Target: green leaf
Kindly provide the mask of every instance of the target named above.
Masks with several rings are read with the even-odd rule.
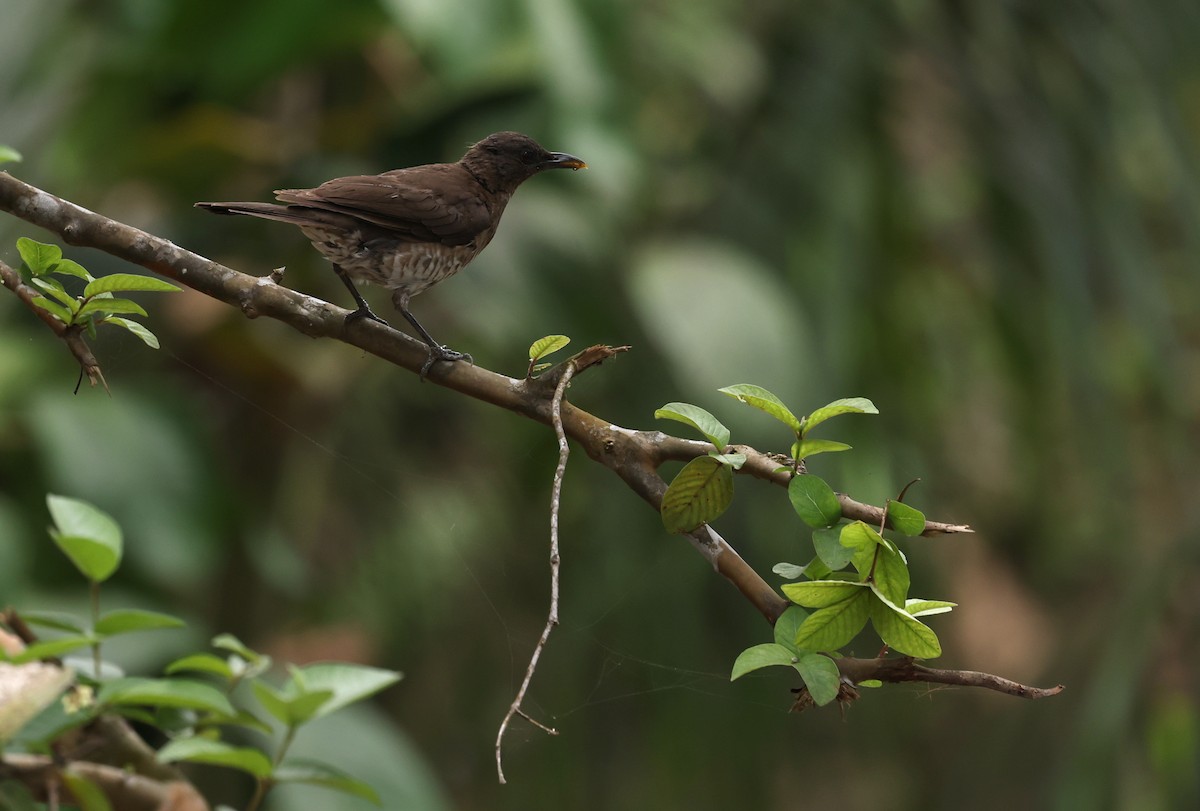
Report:
[[[840,543],[852,551],[851,561],[861,577],[865,578],[869,573],[872,564],[874,560],[876,547],[883,543],[884,539],[872,528],[861,521],[855,521],[845,525],[842,529],[840,535]]]
[[[717,390],[768,414],[787,425],[795,432],[799,433],[801,429],[800,421],[777,396],[764,388],[751,384],[737,384]]]
[[[563,335],[547,335],[534,342],[529,348],[529,360],[534,361],[557,351],[569,344],[571,339],[567,336]]]
[[[818,556],[812,559],[804,568],[804,575],[811,580],[822,580],[833,572]]]
[[[784,562],[776,564],[772,569],[772,572],[786,579],[797,579],[803,575],[806,567],[795,564]]]
[[[10,658],[13,663],[20,663],[36,661],[51,658],[60,658],[67,653],[92,645],[97,641],[95,637],[87,634],[60,637],[36,642],[29,645],[19,653]]]
[[[73,320],[73,316],[70,310],[54,302],[52,302],[43,296],[39,296],[32,299],[32,304],[48,311],[65,324],[71,324]]]
[[[99,704],[114,706],[154,706],[179,707],[211,712],[226,716],[233,716],[237,713],[224,694],[209,684],[183,679],[122,678],[103,684],[97,698]]]
[[[871,401],[865,398],[857,397],[836,400],[823,407],[816,409],[804,419],[803,430],[805,434],[817,425],[835,416],[851,413],[878,414],[878,411]]]
[[[317,712],[313,713],[312,718],[322,717],[350,704],[363,700],[399,682],[404,676],[399,672],[362,665],[346,663],[317,663],[298,668],[303,677],[307,693],[332,692],[332,698],[322,704]]]
[[[73,260],[63,258],[51,267],[51,272],[58,274],[80,278],[88,282],[94,281],[94,277],[81,265]]]
[[[878,688],[883,686],[882,680],[876,679],[868,679],[857,683],[856,686],[870,688]]]
[[[26,237],[22,237],[17,240],[17,249],[24,263],[30,270],[34,276],[39,276],[50,271],[54,265],[62,259],[62,251],[58,246],[45,243],[41,243]]]
[[[11,162],[20,162],[22,158],[21,154],[16,150],[11,147],[4,145],[0,145],[0,163]]]
[[[149,315],[139,304],[129,299],[115,298],[94,298],[83,305],[78,312],[78,318],[94,314],[129,313],[145,316]]]
[[[876,599],[870,601],[870,612],[873,625],[883,642],[897,652],[923,659],[935,658],[941,655],[940,643],[933,630],[916,619],[906,611],[892,603],[878,588],[873,587],[872,591]]]
[[[920,536],[925,529],[926,519],[922,512],[903,503],[895,500],[889,500],[887,506],[888,522],[891,528],[904,535],[912,537]]]
[[[740,469],[745,462],[747,458],[744,454],[737,453],[733,454],[719,454],[714,451],[709,451],[708,456],[715,459],[719,462],[728,466],[734,469]]]
[[[287,698],[283,693],[265,682],[255,680],[252,684],[253,691],[259,702],[267,712],[282,724],[289,725],[290,721],[290,715]]]
[[[833,526],[842,516],[840,504],[835,493],[824,480],[809,473],[792,477],[788,489],[789,497],[795,510],[801,519],[811,527],[818,528]]]
[[[904,605],[910,584],[910,574],[907,566],[898,551],[894,551],[886,545],[881,545],[875,564],[873,580],[879,591],[886,596],[889,601],[896,605]]]
[[[195,762],[224,766],[247,772],[257,778],[265,778],[271,775],[272,765],[267,756],[260,750],[247,747],[236,747],[220,741],[197,737],[191,737],[173,740],[157,752],[157,757],[160,762],[166,763],[182,761]]]
[[[782,590],[791,600],[799,605],[812,608],[824,608],[855,597],[864,589],[865,584],[854,582],[829,580],[783,584]]]
[[[167,675],[188,671],[209,673],[229,679],[233,678],[233,672],[227,661],[213,654],[202,652],[184,656],[168,664],[164,670]]]
[[[235,654],[252,663],[264,658],[263,655],[251,649],[243,643],[234,634],[222,633],[213,638],[209,643],[215,648],[228,651]]]
[[[82,622],[74,616],[64,612],[42,611],[20,611],[19,616],[25,623],[29,625],[77,634],[85,634],[86,630]]]
[[[831,440],[821,439],[806,439],[793,444],[791,451],[793,458],[799,460],[822,453],[847,451],[853,448],[848,444]]]
[[[108,636],[137,631],[185,627],[186,623],[177,617],[158,612],[130,609],[108,611],[97,621],[94,629],[95,633]]]
[[[792,666],[797,660],[797,655],[789,648],[773,643],[763,643],[744,650],[735,660],[732,670],[730,680],[736,680],[747,673],[764,667],[777,665]]]
[[[80,309],[80,303],[69,293],[65,289],[62,284],[55,279],[46,277],[40,277],[31,279],[31,284],[49,294],[70,311],[74,313]]]
[[[676,402],[671,402],[656,410],[654,415],[655,419],[668,419],[683,423],[696,429],[707,438],[709,442],[713,444],[718,452],[722,450],[729,444],[730,432],[718,419],[705,409],[688,403]]]
[[[47,496],[47,504],[55,526],[50,533],[56,543],[85,577],[94,582],[102,582],[112,575],[120,563],[122,552],[122,536],[120,528],[110,516],[88,503],[78,500],[51,494]]]
[[[788,607],[776,621],[773,628],[774,642],[798,654],[794,647],[794,639],[800,626],[808,616],[808,612],[796,605]]]
[[[794,643],[798,648],[815,651],[824,650],[835,650],[849,643],[865,625],[869,615],[871,603],[871,592],[861,587],[853,596],[812,613],[801,626]]]
[[[952,602],[935,600],[913,599],[908,599],[905,603],[905,610],[911,615],[915,617],[946,613],[950,612],[958,604]]]
[[[277,690],[264,682],[256,680],[253,684],[253,690],[260,703],[268,713],[287,726],[297,726],[315,717],[317,713],[333,696],[333,691],[328,689],[314,690],[298,687],[294,681],[287,687],[291,689]]]
[[[327,764],[313,760],[292,758],[285,761],[276,769],[272,777],[275,782],[282,783],[291,782],[324,787],[369,800],[377,805],[382,805],[381,799],[371,786]]]
[[[235,726],[254,730],[270,736],[273,732],[272,727],[251,712],[244,710],[240,710],[233,716],[210,715],[202,720],[198,727],[207,729],[222,726]]]
[[[112,807],[106,795],[98,785],[73,769],[69,767],[61,771],[61,777],[66,786],[73,797],[80,811],[112,811]]]
[[[689,532],[706,523],[713,521],[727,509],[733,499],[733,470],[710,457],[704,456],[692,460],[678,473],[663,495],[661,506],[661,515],[665,528],[670,532]]]
[[[538,363],[534,364],[530,370],[531,373],[536,373],[544,370],[551,367],[553,365],[550,363]]]
[[[141,291],[168,292],[182,290],[178,286],[149,276],[134,274],[117,273],[98,278],[88,284],[84,291],[84,298],[90,298],[102,293],[124,291]]]
[[[149,329],[137,322],[117,316],[112,316],[104,319],[99,323],[110,324],[126,329],[140,339],[148,346],[154,349],[160,348],[160,344],[157,338]]]
[[[818,557],[828,566],[831,571],[837,571],[842,569],[851,561],[852,551],[840,542],[841,528],[835,527],[820,528],[813,531],[813,539],[814,549]]]
[[[841,676],[835,662],[827,656],[815,653],[802,655],[794,666],[799,673],[815,703],[819,706],[824,706],[836,698],[839,691]]]

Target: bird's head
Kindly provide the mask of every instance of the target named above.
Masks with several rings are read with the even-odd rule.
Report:
[[[586,163],[575,156],[546,150],[530,137],[517,132],[501,132],[490,135],[472,146],[460,162],[466,168],[481,182],[492,191],[506,190],[510,192],[526,179],[544,170],[560,168],[578,169],[587,168]]]

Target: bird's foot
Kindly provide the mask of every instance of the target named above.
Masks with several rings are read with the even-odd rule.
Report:
[[[469,364],[473,365],[473,359],[471,355],[453,350],[443,345],[431,345],[429,348],[429,354],[419,373],[419,377],[423,381],[427,376],[434,363],[441,361],[453,362],[458,361],[465,361]]]
[[[375,321],[385,326],[391,326],[388,322],[377,315],[364,303],[357,309],[346,316],[344,323],[348,325],[354,321],[364,318]]]

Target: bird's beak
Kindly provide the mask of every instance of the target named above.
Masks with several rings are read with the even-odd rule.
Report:
[[[544,168],[567,168],[575,170],[588,168],[586,163],[582,160],[570,154],[555,152],[551,152],[548,160],[543,164]]]

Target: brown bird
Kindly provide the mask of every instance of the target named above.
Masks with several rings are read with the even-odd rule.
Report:
[[[365,317],[387,324],[372,311],[352,281],[357,279],[391,288],[393,303],[429,346],[429,356],[420,373],[423,378],[434,362],[472,359],[435,341],[409,310],[409,299],[459,271],[477,256],[494,236],[505,206],[521,182],[548,168],[586,169],[586,163],[573,155],[547,151],[530,137],[514,132],[498,132],[478,141],[457,163],[424,165],[389,171],[379,175],[335,178],[314,189],[278,190],[274,195],[284,205],[255,202],[195,203],[199,207],[216,213],[246,215],[295,224],[330,263],[359,306],[346,320]]]

